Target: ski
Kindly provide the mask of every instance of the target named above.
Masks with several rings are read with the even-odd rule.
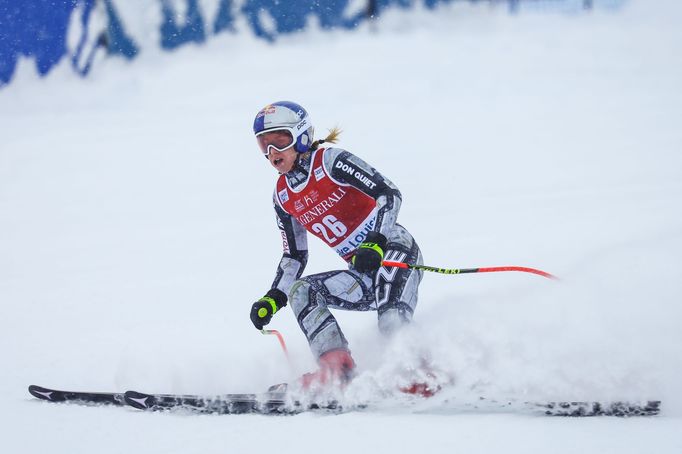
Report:
[[[661,401],[651,400],[634,402],[630,401],[560,401],[538,402],[521,401],[516,399],[502,400],[481,397],[474,401],[466,402],[443,402],[443,409],[484,412],[495,412],[528,413],[548,416],[567,417],[584,417],[607,416],[625,417],[642,416],[653,416],[658,415],[660,411]]]
[[[187,410],[200,413],[225,414],[243,414],[247,413],[280,415],[287,414],[294,414],[312,410],[336,410],[340,408],[336,402],[316,403],[307,405],[289,398],[286,393],[278,392],[269,392],[261,394],[226,394],[213,396],[162,394],[150,394],[133,391],[127,391],[124,395],[125,404],[138,409],[154,411]]]
[[[150,394],[128,391],[125,395],[126,404],[139,409],[157,411],[180,409],[203,413],[234,414],[252,413],[265,414],[295,414],[307,411],[332,411],[336,413],[372,409],[375,405],[369,404],[345,406],[337,401],[305,403],[291,398],[284,393],[244,394],[229,394],[217,396]],[[540,403],[511,400],[499,400],[480,398],[475,402],[447,402],[439,408],[455,412],[466,412],[470,411],[527,413],[550,416],[571,417],[614,416],[618,417],[651,416],[659,415],[660,410],[660,401],[649,401],[635,402],[623,401],[601,402],[594,401],[577,402],[561,401]],[[381,409],[381,402],[377,402],[377,409]]]
[[[226,394],[214,396],[162,394],[148,394],[135,391],[127,391],[124,395],[125,403],[137,409],[154,411],[177,410],[187,410],[200,413],[231,414],[255,413],[260,414],[295,414],[303,411],[320,409],[327,410],[334,410],[339,407],[335,402],[320,404],[305,405],[300,402],[288,398],[286,393],[278,392],[271,392],[260,394]]]
[[[151,411],[187,410],[191,412],[217,414],[240,414],[291,415],[309,411],[329,411],[336,413],[376,408],[381,411],[382,401],[360,405],[356,404],[345,406],[338,401],[316,402],[305,402],[293,398],[285,392],[268,392],[260,394],[187,395],[173,394],[149,394],[133,391],[121,393],[87,392],[58,390],[32,385],[28,389],[31,395],[39,399],[51,402],[68,402],[87,405],[99,405],[130,406],[137,409]],[[482,397],[472,401],[447,400],[420,410],[416,408],[417,412],[445,411],[454,413],[469,412],[494,412],[527,413],[541,415],[563,417],[586,417],[609,416],[621,417],[654,416],[660,413],[661,401],[656,400],[634,401],[569,401],[533,402],[514,400],[489,399]],[[419,400],[423,404],[428,404],[428,400]]]
[[[643,416],[654,416],[659,414],[661,401],[647,401],[637,402],[615,401],[613,402],[551,402],[540,405],[546,415],[551,416],[567,416],[571,417],[592,416],[615,416],[620,417]]]
[[[39,399],[51,402],[69,402],[90,405],[112,405],[121,406],[125,405],[124,397],[124,393],[85,392],[71,391],[67,391],[51,389],[35,385],[30,385],[28,390],[31,395]]]

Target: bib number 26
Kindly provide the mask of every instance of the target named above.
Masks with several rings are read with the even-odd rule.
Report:
[[[331,244],[335,242],[348,231],[347,227],[333,215],[328,215],[323,218],[321,223],[316,223],[312,225],[312,230],[317,233],[322,235],[325,239],[327,243]]]

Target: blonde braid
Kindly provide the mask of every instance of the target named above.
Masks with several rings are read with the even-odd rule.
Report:
[[[331,143],[337,143],[338,138],[342,131],[339,127],[335,127],[329,130],[329,134],[324,139],[320,139],[313,142],[310,149],[312,151],[316,150],[320,144],[328,142]]]

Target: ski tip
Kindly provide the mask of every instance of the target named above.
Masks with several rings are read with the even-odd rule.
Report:
[[[34,397],[42,400],[53,401],[59,401],[58,397],[57,399],[58,394],[53,390],[35,385],[30,385],[28,388],[29,393]]]
[[[132,407],[139,409],[144,410],[152,408],[155,402],[154,396],[149,394],[142,393],[135,391],[126,391],[124,394],[124,400],[126,404]]]

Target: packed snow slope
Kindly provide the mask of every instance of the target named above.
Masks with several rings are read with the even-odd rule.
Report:
[[[682,129],[682,34],[678,1],[635,1],[618,13],[508,16],[505,11],[459,3],[430,12],[386,14],[372,31],[295,34],[272,46],[244,36],[222,36],[207,45],[164,54],[150,50],[131,65],[113,59],[99,63],[87,81],[74,78],[66,64],[40,81],[24,61],[14,84],[0,93],[0,351],[2,359],[0,419],[3,452],[120,453],[244,452],[265,449],[280,453],[329,452],[551,452],[681,453],[682,289]],[[413,328],[389,343],[377,335],[375,313],[337,313],[359,367],[356,396],[392,384],[398,370],[414,365],[427,351],[436,366],[455,378],[450,396],[534,399],[662,399],[663,414],[655,418],[554,419],[525,415],[465,412],[426,402],[417,410],[390,408],[332,416],[310,414],[286,417],[145,414],[128,409],[52,405],[32,400],[25,389],[31,383],[66,389],[201,393],[258,391],[315,367],[289,308],[277,314],[271,326],[283,332],[294,360],[292,373],[275,339],[259,334],[247,319],[251,303],[268,290],[282,249],[270,202],[276,175],[260,155],[250,130],[253,116],[266,103],[282,99],[296,100],[307,107],[320,135],[337,124],[344,129],[340,145],[375,165],[398,185],[404,197],[400,220],[419,240],[427,264],[446,267],[517,265],[539,267],[562,277],[559,283],[520,273],[450,276],[425,274]],[[339,258],[312,238],[308,274],[344,267]]]

